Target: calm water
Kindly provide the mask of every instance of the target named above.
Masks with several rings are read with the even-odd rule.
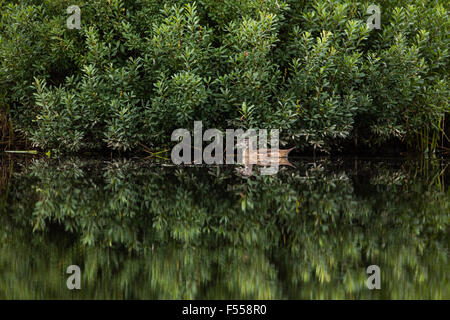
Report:
[[[284,167],[276,176],[241,177],[229,166],[179,168],[135,160],[89,160],[76,158],[60,160],[16,158],[1,159],[0,194],[0,299],[305,299],[314,298],[349,299],[450,298],[448,256],[450,199],[448,162],[427,160],[363,159],[291,159],[297,168]],[[68,291],[66,268],[74,264],[80,266],[82,274],[81,290]],[[381,268],[381,290],[369,290],[366,286],[366,267],[374,264]]]

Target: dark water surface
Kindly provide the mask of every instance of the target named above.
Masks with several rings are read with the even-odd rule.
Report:
[[[172,167],[140,160],[93,160],[76,158],[60,160],[21,158],[1,158],[0,195],[0,299],[315,299],[416,298],[449,299],[448,256],[450,199],[448,162],[443,160],[365,159],[290,159],[296,168],[285,167],[275,176],[241,177],[231,166],[213,167]],[[381,290],[369,290],[366,286],[366,267],[377,264],[381,271]],[[68,265],[79,265],[81,269],[81,290],[67,290]]]

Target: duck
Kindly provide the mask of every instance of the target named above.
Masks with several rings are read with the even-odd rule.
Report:
[[[244,145],[242,149],[243,154],[242,158],[244,167],[242,168],[237,168],[238,173],[244,176],[251,176],[253,172],[253,165],[265,167],[282,166],[287,166],[296,167],[288,161],[288,154],[296,148],[283,149],[279,149],[263,148],[254,150],[250,150],[249,145],[249,139],[244,139]]]

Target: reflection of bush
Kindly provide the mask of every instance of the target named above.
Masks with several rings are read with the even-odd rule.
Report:
[[[319,167],[298,163],[299,170],[276,176],[262,176],[244,180],[221,168],[208,171],[197,168],[164,168],[126,161],[104,163],[66,160],[57,164],[40,160],[15,175],[0,230],[1,247],[0,270],[15,270],[7,288],[17,296],[33,297],[36,293],[23,279],[52,279],[42,294],[55,297],[66,289],[61,281],[61,268],[73,260],[84,262],[85,280],[92,284],[82,295],[97,297],[197,298],[201,297],[284,298],[314,298],[363,297],[407,298],[418,297],[442,298],[448,281],[444,270],[447,263],[448,194],[430,185],[408,167],[392,170],[387,166],[377,166],[377,172],[396,177],[395,181],[376,179],[376,183],[363,187],[354,177],[352,169],[335,172],[326,161]],[[378,295],[365,289],[365,267],[370,264],[381,265],[383,274],[382,285],[385,289]],[[436,173],[442,172],[439,167],[431,167]],[[65,262],[50,266],[56,260]],[[4,273],[0,281],[7,281]],[[368,170],[360,165],[359,170]]]
[[[12,171],[11,165],[13,164],[7,162],[7,160],[1,157],[0,158],[0,194],[2,195],[6,195],[8,191],[9,182]]]

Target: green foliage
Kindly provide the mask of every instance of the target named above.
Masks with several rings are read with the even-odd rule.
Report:
[[[8,166],[3,169],[7,191],[0,201],[0,298],[88,298],[217,299],[413,299],[417,298],[448,299],[448,258],[449,190],[443,183],[448,180],[448,163],[435,161],[417,162],[373,162],[356,160],[354,165],[338,159],[296,162],[297,170],[282,170],[278,176],[259,176],[249,180],[238,177],[228,168],[190,168],[162,167],[142,162],[124,161],[84,161],[79,159],[51,160],[41,159],[8,174]],[[82,289],[77,294],[67,290],[65,268],[73,263],[82,268]],[[365,269],[371,264],[378,264],[382,271],[382,290],[367,290]]]
[[[282,142],[303,149],[316,149],[328,152],[339,148],[350,141],[356,141],[373,150],[383,142],[398,141],[420,151],[434,152],[439,145],[449,141],[444,131],[449,110],[449,37],[448,5],[446,1],[381,1],[381,30],[369,30],[366,24],[369,1],[264,1],[256,0],[234,1],[201,0],[196,2],[135,0],[107,0],[79,1],[81,12],[81,30],[69,30],[66,26],[68,0],[50,1],[4,1],[0,2],[0,107],[14,125],[14,129],[21,132],[37,147],[67,152],[89,149],[133,150],[140,143],[159,148],[169,143],[172,131],[178,127],[191,128],[194,120],[201,120],[207,128],[280,128]]]

